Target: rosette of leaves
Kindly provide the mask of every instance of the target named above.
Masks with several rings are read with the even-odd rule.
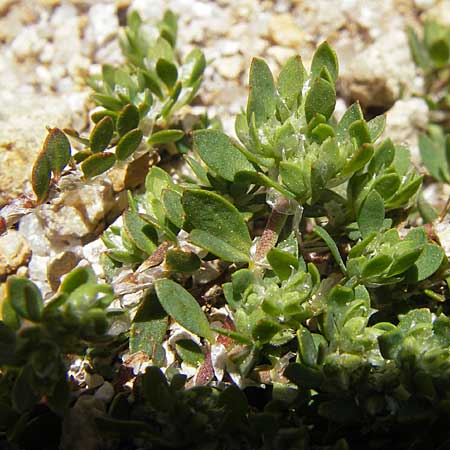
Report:
[[[371,286],[389,285],[404,282],[411,284],[420,282],[433,275],[443,264],[445,255],[443,249],[438,244],[429,242],[426,234],[423,228],[419,227],[410,230],[402,240],[397,230],[392,228],[368,231],[360,242],[353,246],[348,255],[347,266],[347,276],[361,283]]]
[[[414,60],[418,67],[423,71],[425,78],[425,98],[431,110],[432,122],[438,123],[446,129],[450,129],[450,93],[449,89],[450,83],[450,27],[439,23],[433,20],[425,20],[422,39],[410,26],[407,30],[411,52]]]
[[[11,440],[17,439],[33,423],[31,412],[33,407],[40,402],[52,411],[59,414],[64,413],[69,405],[70,391],[67,373],[68,355],[83,355],[89,346],[107,342],[111,339],[108,334],[111,312],[106,310],[114,298],[111,286],[97,283],[93,271],[85,268],[77,268],[65,277],[56,295],[44,304],[40,290],[31,280],[18,277],[10,277],[6,284],[6,298],[3,304],[2,319],[0,323],[0,387],[1,432],[6,432]]]
[[[318,324],[320,333],[312,333],[305,327],[298,330],[299,360],[285,369],[285,376],[302,390],[312,390],[311,404],[304,414],[314,416],[318,413],[322,418],[340,428],[342,433],[348,435],[349,429],[356,425],[363,428],[366,439],[395,440],[400,427],[419,423],[428,427],[440,424],[447,413],[449,356],[448,358],[449,320],[446,316],[433,317],[429,310],[414,310],[400,317],[399,325],[384,322],[368,327],[368,320],[372,312],[368,292],[362,285],[352,289],[337,285],[327,298],[327,309]]]

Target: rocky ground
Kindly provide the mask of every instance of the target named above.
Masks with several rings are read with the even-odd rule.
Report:
[[[275,72],[290,55],[300,53],[307,66],[317,44],[327,39],[337,51],[340,63],[340,76],[338,110],[343,111],[353,100],[359,100],[369,116],[387,112],[387,134],[397,142],[408,144],[417,157],[417,133],[427,125],[427,105],[414,95],[421,93],[423,81],[411,58],[404,26],[418,27],[425,17],[433,17],[450,24],[450,1],[446,0],[264,0],[151,0],[0,0],[0,123],[0,208],[28,192],[31,167],[46,132],[45,126],[64,128],[69,126],[81,131],[89,127],[90,90],[86,83],[87,76],[99,72],[102,63],[118,64],[122,60],[117,37],[128,10],[135,9],[148,21],[158,20],[166,7],[179,14],[179,47],[183,54],[195,45],[204,49],[209,63],[199,98],[193,108],[196,113],[208,108],[209,114],[220,116],[227,131],[233,132],[233,117],[244,106],[247,96],[248,70],[252,56],[264,56]],[[81,186],[68,177],[63,195],[34,213],[22,218],[17,230],[12,229],[0,236],[0,280],[13,273],[28,274],[47,293],[56,288],[60,277],[85,259],[95,264],[103,246],[95,239],[106,223],[125,206],[123,192],[125,176],[139,177],[139,173],[126,174],[120,169],[112,175],[112,181],[98,180]]]

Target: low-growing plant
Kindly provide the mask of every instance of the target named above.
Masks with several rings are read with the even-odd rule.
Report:
[[[97,284],[91,270],[79,267],[65,277],[53,298],[44,304],[37,286],[27,279],[9,278],[0,331],[3,339],[0,349],[0,414],[8,419],[1,439],[20,449],[24,435],[42,414],[35,407],[42,404],[59,424],[84,387],[71,386],[66,372],[73,355],[81,356],[116,389],[106,412],[97,415],[96,428],[111,440],[112,448],[310,449],[387,448],[403,449],[444,448],[450,444],[445,426],[450,414],[450,327],[447,280],[450,274],[446,254],[428,227],[418,226],[422,178],[412,166],[408,149],[387,139],[379,141],[386,120],[382,115],[366,122],[358,103],[350,106],[339,121],[334,116],[339,61],[326,41],[317,48],[308,72],[298,55],[287,60],[276,80],[264,60],[255,58],[250,68],[250,91],[246,109],[235,118],[236,139],[204,119],[192,134],[192,150],[187,139],[178,149],[187,169],[172,176],[157,165],[150,168],[142,189],[129,193],[127,212],[101,235],[107,250],[101,258],[108,284]],[[128,62],[123,70],[104,66],[100,80],[94,81],[95,99],[104,109],[93,114],[94,127],[88,139],[71,132],[51,129],[33,169],[33,187],[41,203],[72,157],[67,136],[80,140],[86,148],[72,156],[86,177],[97,175],[134,152],[145,135],[148,144],[173,143],[184,135],[170,124],[171,114],[195,96],[205,65],[203,55],[195,49],[180,65],[175,55],[176,21],[172,13],[165,13],[156,41],[145,38],[140,18],[132,13],[120,42]],[[152,366],[136,376],[120,360],[137,358]],[[444,182],[447,166],[430,155],[429,164]],[[118,333],[118,313],[131,318],[129,329]],[[122,306],[118,311],[109,306],[115,296]],[[131,305],[125,298],[135,293]]]

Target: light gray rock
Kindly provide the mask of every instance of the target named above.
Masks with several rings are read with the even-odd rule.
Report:
[[[31,254],[31,250],[22,234],[13,229],[9,229],[4,235],[0,236],[0,279],[8,275],[15,273],[19,267],[24,265],[29,261]]]

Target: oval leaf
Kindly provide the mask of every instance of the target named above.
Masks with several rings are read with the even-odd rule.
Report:
[[[140,118],[139,111],[137,107],[132,104],[127,104],[121,111],[118,116],[117,121],[117,130],[121,136],[138,127]]]
[[[163,144],[175,142],[183,138],[184,134],[182,130],[171,129],[169,130],[162,130],[155,133],[146,141],[150,145]]]
[[[170,90],[176,83],[178,76],[178,72],[176,66],[167,60],[162,58],[157,61],[156,68],[156,72],[159,77]]]
[[[209,129],[198,131],[194,133],[194,146],[202,159],[213,171],[226,180],[230,181],[234,181],[235,175],[240,171],[255,171],[252,165],[247,159],[233,144],[229,137],[219,130]]]
[[[35,161],[33,166],[31,179],[32,185],[33,190],[37,198],[38,202],[44,201],[47,196],[50,187],[51,175],[51,171],[49,163],[45,152],[41,151],[37,157]]]
[[[336,54],[329,44],[325,41],[318,47],[314,54],[311,65],[311,72],[314,77],[319,76],[321,72],[323,67],[326,67],[334,83],[337,79],[339,70],[338,61]]]
[[[81,169],[86,177],[91,178],[98,175],[103,173],[110,169],[115,164],[116,158],[114,154],[107,152],[101,153],[94,154],[83,161],[81,165]]]
[[[139,129],[133,129],[122,136],[117,145],[115,152],[116,156],[118,160],[125,160],[134,153],[139,146],[142,140],[143,132]]]
[[[109,144],[112,138],[114,130],[114,125],[113,121],[110,116],[106,116],[98,122],[95,126],[90,134],[89,139],[91,151],[94,153],[102,152]]]
[[[367,237],[372,232],[378,232],[383,226],[385,212],[384,207],[384,202],[378,191],[372,190],[365,200],[358,214],[358,225],[363,238]]]
[[[175,321],[188,330],[197,335],[212,341],[213,337],[207,318],[196,300],[190,293],[181,286],[173,281],[168,279],[160,279],[155,282],[156,293],[161,304],[164,309]]]
[[[57,179],[69,161],[71,156],[71,147],[68,139],[64,132],[57,128],[48,128],[48,134],[43,145],[43,150],[47,156],[50,167]]]
[[[248,255],[250,250],[251,240],[247,226],[238,210],[229,202],[220,196],[212,192],[196,190],[186,190],[183,195],[182,202],[186,216],[185,221],[189,229],[197,229],[207,233],[223,241],[233,247],[241,253]]]
[[[334,111],[336,100],[336,95],[334,87],[327,81],[321,78],[317,78],[313,83],[305,99],[305,115],[308,123],[314,118],[316,114],[321,114],[328,119]]]
[[[155,243],[157,240],[157,232],[152,226],[133,211],[129,210],[123,216],[124,226],[130,240],[141,250],[149,255],[150,255],[156,250],[157,246]]]

